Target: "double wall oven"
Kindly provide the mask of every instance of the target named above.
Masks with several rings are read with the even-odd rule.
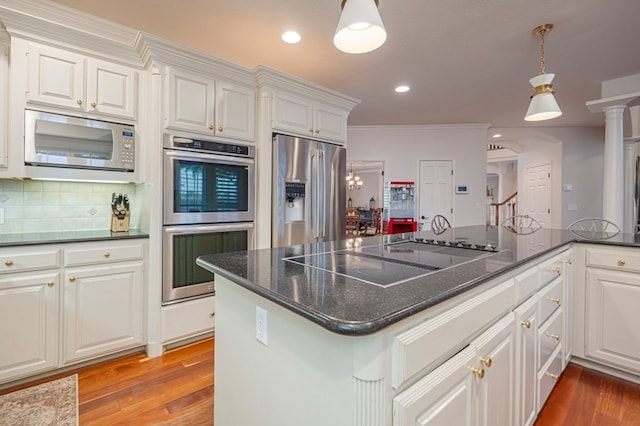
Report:
[[[254,147],[181,137],[167,134],[164,138],[163,284],[163,304],[170,304],[214,293],[213,274],[196,265],[195,261],[200,255],[251,249],[254,243],[255,195],[255,160]]]

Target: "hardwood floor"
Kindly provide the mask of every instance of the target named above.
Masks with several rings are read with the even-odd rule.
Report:
[[[185,425],[204,426],[213,424],[214,342],[211,338],[185,346],[167,351],[161,357],[149,358],[143,353],[133,355],[87,367],[14,388],[3,390],[0,394],[78,372],[79,425]]]
[[[201,426],[213,424],[214,362],[214,338],[168,351],[160,358],[147,358],[145,354],[137,354],[77,370],[79,381],[79,409],[81,425],[191,425]],[[536,421],[536,426],[635,426],[640,425],[640,385],[625,381],[575,365],[570,363]],[[30,386],[36,383],[29,383],[20,387]],[[15,389],[6,389],[2,394]]]
[[[619,379],[573,364],[569,364],[560,379],[538,417],[535,426],[621,426],[625,425],[634,426],[640,425],[640,385]]]

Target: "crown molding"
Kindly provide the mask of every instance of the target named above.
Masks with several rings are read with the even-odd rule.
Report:
[[[259,65],[253,69],[259,90],[272,88],[299,95],[303,94],[313,99],[334,105],[338,105],[350,111],[362,101],[319,85],[279,71],[264,65]]]
[[[183,68],[192,72],[196,72],[206,75],[213,75],[242,84],[254,85],[254,79],[252,71],[247,68],[204,53],[200,51],[180,45],[149,33],[140,32],[135,42],[135,48],[145,67],[150,66],[152,62]]]
[[[141,66],[140,59],[133,47],[138,31],[46,0],[3,0],[0,6],[0,20],[10,36],[50,45],[63,47],[83,53],[89,53],[129,65]]]

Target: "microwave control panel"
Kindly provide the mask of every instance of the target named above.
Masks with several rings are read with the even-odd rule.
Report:
[[[126,127],[122,129],[121,142],[121,159],[122,163],[129,164],[132,171],[134,167],[135,152],[134,131],[133,127]]]

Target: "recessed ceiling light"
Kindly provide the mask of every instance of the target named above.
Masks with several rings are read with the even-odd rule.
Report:
[[[410,87],[406,85],[401,85],[395,88],[396,93],[397,92],[400,93],[404,93],[409,91],[410,89]]]
[[[300,34],[294,31],[284,31],[286,32],[282,33],[281,37],[283,41],[289,44],[295,44],[301,41],[301,37]]]
[[[491,136],[494,138],[498,138],[502,137],[502,135],[498,133],[494,134]]]

